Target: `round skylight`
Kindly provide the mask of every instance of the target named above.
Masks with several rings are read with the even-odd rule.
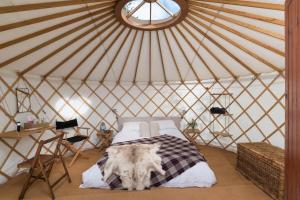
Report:
[[[116,9],[116,13],[119,19],[124,23],[132,27],[145,30],[151,30],[162,29],[176,24],[182,20],[185,16],[187,12],[187,5],[185,0],[124,0],[118,2]]]

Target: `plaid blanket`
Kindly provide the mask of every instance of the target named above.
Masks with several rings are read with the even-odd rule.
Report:
[[[179,138],[168,135],[159,136],[150,138],[146,138],[130,141],[117,143],[112,145],[124,145],[140,143],[143,144],[149,144],[160,143],[161,147],[157,153],[162,159],[162,168],[166,171],[166,175],[161,175],[157,172],[152,172],[151,177],[151,187],[157,187],[169,181],[195,165],[196,164],[201,161],[206,161],[203,155],[201,155],[195,146],[188,142]],[[118,188],[122,188],[122,183],[120,178],[116,175],[112,175],[107,181],[109,185],[112,189]],[[100,161],[99,159],[98,164],[103,175],[104,175],[104,165],[108,158],[108,154],[106,152]]]

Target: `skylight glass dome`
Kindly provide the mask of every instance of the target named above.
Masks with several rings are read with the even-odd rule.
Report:
[[[118,11],[117,15],[121,15],[120,18],[121,20],[130,26],[135,28],[148,30],[161,29],[171,26],[177,23],[183,19],[184,15],[185,5],[185,1],[175,0],[133,0],[129,1],[122,1],[120,2],[122,9]]]
[[[123,9],[127,12],[129,16],[127,17],[132,17],[141,20],[148,21],[152,23],[157,23],[157,21],[163,20],[167,20],[170,18],[172,18],[180,13],[180,6],[175,2],[171,0],[160,0],[148,3],[148,2],[141,0],[134,0],[129,2],[125,5]]]

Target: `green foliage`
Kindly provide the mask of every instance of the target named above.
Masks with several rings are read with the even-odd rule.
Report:
[[[187,123],[187,129],[192,128],[190,129],[195,129],[197,127],[197,123],[195,119],[192,119],[192,121]]]

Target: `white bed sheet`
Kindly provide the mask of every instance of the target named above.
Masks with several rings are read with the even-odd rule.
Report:
[[[206,162],[199,162],[194,166],[168,182],[162,185],[164,187],[174,187],[178,188],[195,187],[210,187],[216,183],[216,178],[214,173]],[[109,188],[108,184],[102,180],[103,176],[97,164],[95,164],[90,168],[84,172],[83,171],[82,178],[82,183],[79,188]],[[131,131],[129,132],[121,131],[114,137],[113,143],[139,139],[142,138],[138,131]],[[187,139],[182,135],[178,129],[166,129],[164,130],[160,130],[160,135],[168,134],[185,140]]]

